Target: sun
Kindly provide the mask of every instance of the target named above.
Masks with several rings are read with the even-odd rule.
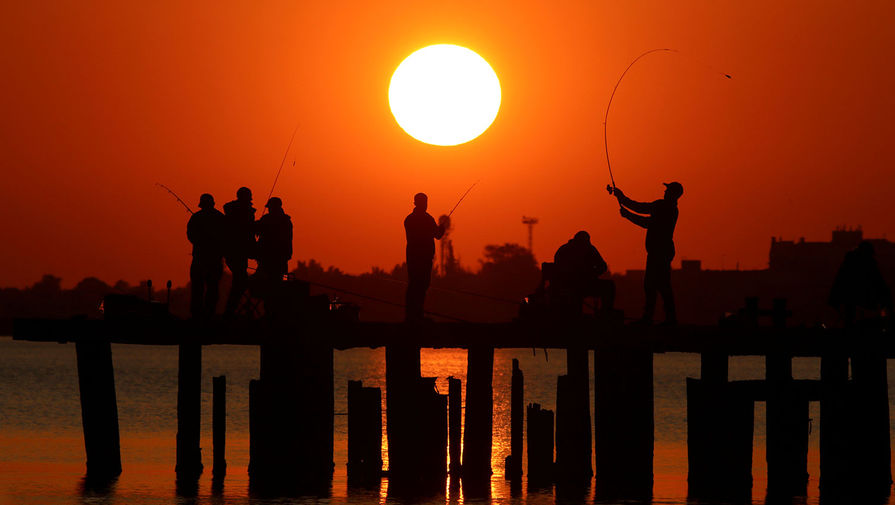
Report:
[[[470,49],[452,44],[440,44],[425,47],[416,51],[403,60],[392,76],[389,88],[389,104],[394,117],[403,130],[415,139],[432,145],[451,146],[466,143],[476,138],[488,129],[497,116],[501,101],[501,89],[497,75],[487,61]]]

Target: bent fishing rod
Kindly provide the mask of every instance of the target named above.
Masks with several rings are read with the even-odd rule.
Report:
[[[644,52],[635,58],[625,69],[619,78],[613,89],[608,102],[604,118],[604,144],[608,171],[610,176],[610,184],[605,187],[611,196],[614,192],[616,187],[612,170],[608,145],[608,118],[613,98],[623,79],[629,70],[642,58],[652,53],[661,52],[671,52],[680,54],[679,50],[667,48],[656,48]],[[728,79],[732,78],[731,74],[717,72]],[[705,65],[713,71],[716,72],[718,71],[712,67]]]
[[[175,192],[165,185],[160,183],[156,182],[156,186],[158,186],[162,188],[172,195],[190,214],[194,214],[194,212]]]

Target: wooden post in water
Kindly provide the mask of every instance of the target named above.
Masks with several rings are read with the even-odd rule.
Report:
[[[379,388],[363,387],[361,381],[354,381],[348,380],[348,454],[347,471],[349,484],[370,485],[380,482],[383,461],[381,455],[382,431],[381,392]]]
[[[592,442],[590,416],[589,371],[589,352],[585,348],[567,349],[567,365],[568,375],[560,376],[557,385],[556,430],[556,453],[557,481],[576,484],[588,482],[593,475],[591,463],[592,456],[591,447]]]
[[[776,349],[769,350],[766,359],[766,384],[768,393],[766,401],[768,489],[769,495],[794,496],[806,494],[808,481],[807,460],[809,421],[809,401],[800,395],[795,386],[792,375],[792,357],[786,342],[778,342]],[[786,309],[786,299],[773,299],[772,317],[775,329],[785,329]]]
[[[461,445],[462,415],[461,380],[451,377],[448,378],[449,388],[449,457],[450,462],[449,471],[452,481],[459,481],[461,470]]]
[[[521,479],[523,473],[522,466],[524,414],[524,379],[523,374],[520,368],[518,359],[512,359],[512,366],[510,413],[511,415],[510,427],[511,435],[511,444],[510,442],[511,454],[505,458],[505,479],[510,480],[517,480]]]
[[[528,464],[528,483],[530,488],[537,488],[550,485],[553,480],[554,426],[554,419],[553,412],[549,410],[542,410],[540,404],[529,404],[527,408],[527,442]]]
[[[226,376],[213,377],[213,460],[212,477],[214,481],[222,481],[226,474],[226,459],[225,455],[226,439]]]
[[[751,497],[752,479],[752,443],[754,427],[754,404],[752,399],[728,382],[728,357],[725,352],[708,351],[701,354],[702,372],[700,379],[687,378],[687,412],[689,496],[696,498],[742,500]]]
[[[468,364],[466,398],[465,428],[462,461],[462,473],[464,485],[470,484],[477,488],[488,483],[492,472],[490,464],[491,460],[492,432],[492,381],[494,352],[492,347],[471,347],[468,351]]]
[[[855,354],[852,359],[853,389],[852,429],[854,434],[852,448],[854,452],[850,460],[853,473],[852,484],[856,491],[869,497],[889,496],[891,489],[892,480],[891,471],[891,451],[886,352],[882,341],[884,333],[875,332],[861,335],[866,343]],[[874,342],[873,337],[880,339]]]
[[[821,359],[821,389],[819,446],[820,444],[820,491],[828,496],[832,496],[849,491],[853,484],[850,473],[851,469],[849,452],[851,444],[850,418],[854,415],[850,408],[851,403],[847,394],[849,387],[848,374],[849,358],[844,346],[835,345],[826,349]]]
[[[198,479],[203,470],[200,442],[201,382],[201,364],[202,358],[201,345],[191,343],[179,345],[178,390],[177,412],[176,463],[175,470],[178,480],[187,481]]]
[[[118,476],[121,472],[119,428],[113,366],[110,343],[106,341],[80,341],[75,342],[82,420],[86,455],[87,477],[102,480]]]
[[[653,407],[653,356],[651,348],[620,347],[616,348],[598,348],[595,352],[595,366],[594,371],[595,391],[594,422],[595,428],[596,492],[600,497],[630,499],[641,499],[650,498],[652,494],[653,473],[654,414]]]
[[[386,425],[389,460],[389,484],[400,486],[411,482],[416,474],[415,455],[415,443],[418,433],[418,427],[414,420],[414,398],[420,378],[420,365],[419,348],[412,345],[398,344],[386,347]]]

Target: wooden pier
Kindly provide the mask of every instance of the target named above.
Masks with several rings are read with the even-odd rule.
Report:
[[[754,401],[767,401],[768,493],[791,496],[804,495],[807,479],[808,402],[821,402],[821,488],[832,494],[860,490],[886,495],[891,485],[886,359],[895,357],[895,342],[877,331],[787,328],[781,319],[770,325],[643,327],[583,318],[567,323],[534,320],[492,324],[456,323],[369,323],[323,317],[290,324],[259,321],[198,322],[160,318],[101,320],[22,319],[15,322],[14,339],[76,344],[88,475],[111,478],[121,472],[116,403],[110,344],[179,345],[177,460],[174,464],[178,481],[196,480],[203,470],[198,437],[202,346],[223,344],[261,346],[261,376],[250,387],[250,485],[276,495],[298,493],[326,485],[333,473],[333,350],[385,347],[387,366],[387,428],[390,459],[389,486],[411,493],[444,491],[446,476],[462,481],[467,497],[487,492],[491,476],[492,380],[495,348],[569,349],[568,374],[559,378],[555,416],[546,406],[525,406],[523,371],[514,363],[511,399],[512,453],[506,463],[506,478],[518,482],[522,477],[522,429],[527,425],[528,485],[588,486],[594,479],[597,496],[618,499],[651,497],[653,480],[653,354],[668,352],[700,353],[703,373],[687,382],[690,496],[736,498],[750,494]],[[379,389],[349,384],[349,481],[363,485],[378,479],[381,473]],[[419,348],[461,348],[469,350],[465,418],[461,419],[460,382],[452,378],[448,396],[435,393],[431,378],[420,377]],[[765,380],[728,381],[727,364],[729,356],[765,356],[767,373]],[[223,398],[224,379],[215,379],[215,481],[225,478]],[[822,360],[821,381],[793,380],[792,357],[816,357]],[[595,402],[590,405],[588,356],[594,352],[593,382]],[[458,447],[461,420],[465,425],[462,456]],[[850,359],[854,378],[847,377]]]

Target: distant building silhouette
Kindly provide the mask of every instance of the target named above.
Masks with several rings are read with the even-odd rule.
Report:
[[[828,305],[827,300],[837,272],[847,253],[857,247],[864,239],[862,230],[841,228],[834,231],[829,242],[814,242],[803,239],[795,240],[771,239],[768,268],[759,270],[703,270],[700,260],[682,260],[679,268],[672,271],[672,281],[677,292],[679,317],[684,323],[713,324],[726,312],[734,312],[743,305],[745,296],[759,296],[762,306],[769,306],[774,297],[785,297],[794,314],[789,323],[810,325],[839,323],[839,315]],[[634,315],[643,302],[643,295],[640,289],[644,275],[644,270],[627,270],[624,275],[616,276],[617,292],[616,306],[624,310],[627,315]],[[885,239],[868,239],[874,246],[876,258],[884,278],[891,287],[895,281],[895,243]]]

